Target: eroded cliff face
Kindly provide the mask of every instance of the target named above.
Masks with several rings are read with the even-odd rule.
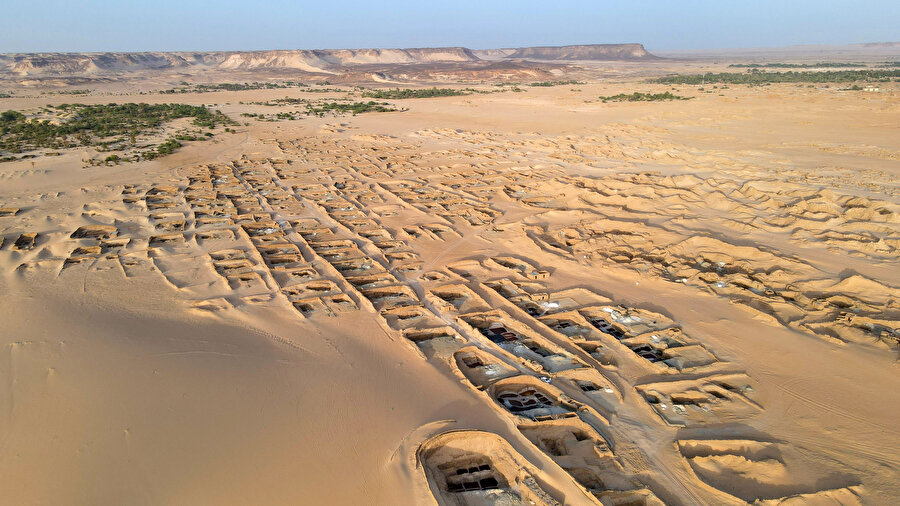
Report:
[[[507,56],[507,58],[539,59],[544,60],[636,60],[654,59],[658,58],[645,50],[642,44],[636,43],[629,44],[603,44],[533,47],[519,48]]]
[[[330,72],[340,67],[370,64],[400,64],[476,62],[480,59],[465,47],[444,48],[374,49],[294,50],[251,51],[247,52],[151,52],[129,53],[41,53],[0,55],[0,71],[21,76],[58,75],[91,75],[146,70],[160,70],[199,67],[227,69],[283,68],[314,72]]]
[[[23,76],[34,75],[94,74],[105,72],[115,72],[157,69],[172,69],[194,65],[207,61],[209,56],[198,53],[178,53],[144,52],[142,53],[41,53],[0,55],[0,68],[6,72]]]
[[[278,69],[296,70],[305,72],[334,74],[351,67],[367,65],[409,65],[478,63],[484,60],[524,59],[541,60],[624,60],[657,58],[645,50],[641,44],[610,44],[606,45],[580,45],[553,47],[532,47],[473,51],[462,47],[389,49],[353,49],[285,50],[220,52],[137,52],[0,54],[0,74],[24,77],[63,76],[98,76],[150,70],[233,70]]]
[[[480,61],[469,49],[461,47],[448,47],[446,48],[421,48],[399,49],[354,49],[332,50],[317,50],[312,52],[318,54],[323,58],[337,65],[381,64],[392,63],[398,64],[407,63],[435,63],[458,62],[469,62]]]

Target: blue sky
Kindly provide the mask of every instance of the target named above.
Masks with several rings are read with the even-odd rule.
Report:
[[[837,44],[900,40],[900,0],[843,1],[771,0],[659,0],[529,1],[481,0],[429,1],[321,0],[313,1],[263,0],[239,2],[232,0],[200,1],[44,0],[4,0],[1,7],[4,28],[0,31],[0,52],[63,51],[231,50],[319,48],[462,46],[480,48],[599,43],[642,42],[650,50],[756,47],[828,43]]]

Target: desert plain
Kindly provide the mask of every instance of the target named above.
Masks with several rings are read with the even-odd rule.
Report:
[[[464,53],[353,54],[324,68],[280,54],[222,56],[204,68],[40,68],[41,58],[8,65],[0,83],[0,108],[40,117],[61,104],[174,103],[208,107],[230,118],[230,126],[213,125],[206,141],[185,140],[172,154],[136,161],[109,159],[99,145],[46,150],[0,163],[0,410],[0,489],[6,504],[894,504],[900,495],[900,369],[900,81],[871,83],[665,84],[654,80],[666,75],[746,71],[733,63],[851,61],[872,65],[898,57],[896,47],[666,55],[614,54],[607,60],[580,60],[578,51],[555,57],[545,49]],[[376,99],[384,111],[345,112],[322,104],[362,100],[375,90],[457,89],[447,96]],[[619,101],[607,98],[635,93],[674,94],[675,100]],[[183,117],[148,134],[154,143],[189,125]],[[304,86],[216,88],[213,83],[289,82]]]

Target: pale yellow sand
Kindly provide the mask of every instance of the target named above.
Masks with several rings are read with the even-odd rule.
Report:
[[[468,452],[495,452],[498,473],[521,474],[512,492],[536,501],[591,504],[586,467],[602,473],[606,486],[675,504],[739,504],[757,499],[784,503],[888,504],[899,495],[897,343],[900,315],[900,100],[896,82],[876,94],[784,85],[704,91],[685,86],[676,93],[698,97],[687,102],[602,104],[596,96],[669,89],[636,81],[612,82],[594,77],[586,84],[496,94],[404,101],[406,112],[266,123],[253,121],[209,144],[192,143],[157,162],[83,168],[84,151],[0,165],[0,206],[19,210],[0,219],[0,314],[6,357],[1,361],[0,488],[9,504],[443,504],[440,465]],[[684,344],[681,371],[647,362],[595,328],[589,342],[602,343],[606,358],[549,326],[563,320],[579,322],[614,311],[629,311],[657,324],[633,333],[637,343],[664,336]],[[567,430],[564,422],[531,422],[505,411],[494,398],[531,381],[558,405],[580,407],[574,429],[600,434],[562,457],[550,451]],[[256,214],[257,229],[230,222],[202,226],[189,198],[234,191],[233,214]],[[524,361],[478,333],[496,319],[561,359]],[[279,110],[241,103],[291,94],[275,90],[176,96],[180,102],[219,104],[228,115]],[[467,375],[462,345],[474,345],[502,376]],[[101,225],[127,243],[121,248],[71,236],[79,227]],[[289,282],[275,255],[297,255],[312,278]],[[0,110],[63,102],[65,96],[0,99]],[[551,304],[539,320],[522,309],[546,298]],[[14,244],[22,233],[37,233],[33,249],[18,251]],[[172,95],[125,96],[116,101],[169,102]],[[508,444],[474,432],[430,439],[451,429],[493,432]],[[363,286],[360,277],[383,271],[381,287]],[[403,304],[422,306],[419,320],[405,316]],[[580,391],[577,380],[601,387],[596,393]],[[85,96],[80,102],[107,103],[109,96]],[[301,236],[315,226],[333,232]],[[304,316],[303,303],[320,308]]]

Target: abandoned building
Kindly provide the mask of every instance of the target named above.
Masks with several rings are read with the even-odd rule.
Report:
[[[518,376],[497,381],[488,389],[488,393],[503,407],[511,413],[535,421],[542,421],[560,418],[575,417],[576,406],[560,399],[563,394],[555,388],[545,384],[532,376]]]
[[[421,463],[435,501],[442,506],[485,506],[491,504],[530,504],[540,506],[555,506],[562,504],[542,487],[534,476],[535,472],[523,457],[498,435],[480,431],[467,430],[448,432],[432,437],[421,444],[417,452],[417,460]]]

